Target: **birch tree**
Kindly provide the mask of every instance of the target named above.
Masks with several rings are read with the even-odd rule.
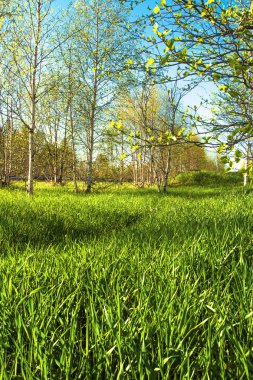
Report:
[[[173,152],[175,145],[184,144],[184,132],[189,128],[182,105],[182,99],[188,93],[188,89],[180,89],[176,83],[163,89],[153,85],[144,85],[135,91],[132,91],[130,95],[121,101],[123,109],[121,113],[125,114],[123,125],[127,123],[128,139],[132,148],[134,178],[134,182],[139,185],[145,183],[144,174],[144,168],[148,167],[150,184],[154,180],[158,188],[158,192],[166,192],[168,187],[171,170],[174,156]],[[125,129],[125,125],[121,126]]]
[[[15,109],[13,106],[13,111],[26,128],[28,132],[28,139],[29,143],[28,150],[28,167],[27,184],[26,189],[28,194],[33,194],[34,148],[34,136],[36,129],[38,103],[39,103],[45,92],[45,82],[42,74],[47,71],[46,64],[48,64],[52,47],[50,47],[48,41],[52,28],[56,28],[56,23],[51,14],[51,10],[52,0],[28,0],[21,4],[17,0],[15,3],[16,6],[14,15],[8,29],[8,37],[4,43],[3,48],[12,64],[5,68],[8,75],[6,81],[9,83],[11,79],[15,84],[14,92],[15,96]],[[8,95],[13,97],[13,93],[9,92]]]
[[[116,96],[119,89],[123,65],[127,58],[127,49],[129,45],[124,27],[126,20],[125,10],[118,1],[108,1],[94,0],[90,2],[80,0],[75,3],[76,12],[75,17],[76,26],[85,25],[78,35],[76,42],[76,54],[79,66],[79,74],[80,80],[83,84],[80,90],[80,99],[83,99],[83,104],[79,106],[80,111],[85,121],[83,139],[87,154],[87,165],[86,192],[90,193],[93,181],[93,167],[97,144],[103,134],[103,130],[108,122],[109,116],[109,108]]]

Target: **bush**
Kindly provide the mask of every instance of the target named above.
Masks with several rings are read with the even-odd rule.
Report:
[[[193,172],[189,172],[181,173],[175,178],[177,182],[182,185],[197,185],[201,186],[210,185],[218,186],[231,185],[240,185],[243,181],[243,177],[241,173],[237,172],[220,172],[200,171]]]

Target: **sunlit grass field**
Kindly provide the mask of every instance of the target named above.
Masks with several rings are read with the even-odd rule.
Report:
[[[28,197],[20,186],[0,190],[0,379],[50,380],[97,379],[253,379],[253,194],[246,195],[241,188],[173,188],[165,195],[160,195],[153,189],[109,189],[89,195],[72,193],[71,187],[56,188],[49,185],[39,185],[33,197]]]

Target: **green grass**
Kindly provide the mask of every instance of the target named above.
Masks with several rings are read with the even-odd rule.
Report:
[[[28,197],[18,186],[0,191],[0,287],[0,379],[70,379],[253,379],[253,196],[245,195],[241,189],[220,189],[179,188],[171,189],[167,195],[159,195],[153,190],[115,190],[88,195],[71,193],[70,188],[52,188],[44,185],[37,189],[34,197]]]

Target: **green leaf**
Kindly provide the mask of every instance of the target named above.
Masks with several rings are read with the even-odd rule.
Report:
[[[116,126],[117,129],[121,129],[123,125],[121,121],[119,121]]]
[[[228,91],[229,95],[233,98],[236,98],[238,95],[238,93],[234,90],[232,89]]]
[[[153,27],[153,31],[156,35],[158,30],[158,25],[156,22]]]
[[[136,144],[132,146],[132,151],[135,151],[139,149],[139,145],[137,144]]]
[[[180,129],[177,134],[177,136],[183,135],[182,134],[185,130],[187,128],[183,127],[181,128]]]
[[[179,53],[181,59],[184,60],[186,59],[187,55],[187,48],[186,47],[182,49]]]
[[[165,56],[160,59],[160,63],[161,65],[165,65],[168,61],[169,57],[169,54],[166,54]]]
[[[153,9],[153,13],[155,13],[156,14],[160,12],[160,10],[159,6],[157,6]]]
[[[238,162],[239,162],[243,154],[242,153],[239,149],[236,149],[235,152],[235,159],[239,161],[235,161]]]
[[[202,37],[198,37],[197,40],[198,43],[200,44],[204,43],[204,39]]]
[[[194,7],[194,2],[193,4],[192,0],[188,0],[188,3],[186,4],[185,5],[186,8],[191,9]]]
[[[220,91],[227,92],[228,87],[226,85],[222,85],[218,87]]]
[[[221,77],[219,74],[215,73],[214,72],[212,76],[215,81],[218,81]]]
[[[170,39],[165,41],[166,45],[169,50],[174,50],[174,39]]]
[[[147,66],[150,66],[154,63],[154,59],[153,58],[149,58],[148,63],[147,61]]]

